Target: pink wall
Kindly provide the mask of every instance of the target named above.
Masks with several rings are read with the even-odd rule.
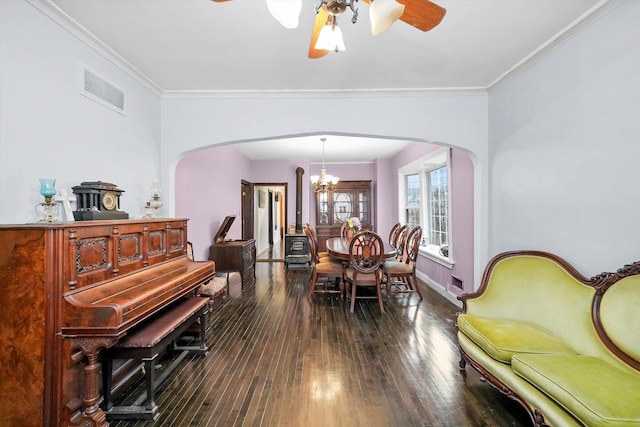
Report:
[[[176,204],[176,217],[189,218],[188,229],[188,236],[194,247],[194,257],[200,260],[208,258],[208,249],[224,217],[235,213],[239,216],[234,222],[228,234],[229,238],[241,238],[241,224],[239,220],[241,207],[240,183],[242,179],[249,180],[251,176],[251,161],[232,146],[222,146],[208,149],[188,154],[177,164],[175,180],[176,190],[175,196]]]
[[[385,159],[378,159],[375,163],[376,178],[375,185],[373,189],[375,194],[380,196],[376,198],[376,215],[378,231],[383,237],[388,237],[388,232],[397,221],[397,201],[398,194],[397,179],[397,170],[393,168],[394,164],[392,157]]]

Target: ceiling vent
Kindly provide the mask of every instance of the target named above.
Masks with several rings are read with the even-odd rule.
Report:
[[[121,114],[126,115],[126,92],[122,89],[116,86],[101,76],[86,67],[82,67],[82,87],[81,94]]]

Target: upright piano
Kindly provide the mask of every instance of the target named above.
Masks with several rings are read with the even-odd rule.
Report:
[[[108,426],[104,413],[100,407],[100,351],[113,345],[135,326],[170,307],[181,298],[193,295],[199,286],[209,281],[215,274],[215,264],[210,261],[192,261],[187,258],[187,220],[183,219],[91,221],[57,224],[2,225],[0,229],[0,416],[3,426]]]
[[[227,239],[227,234],[235,219],[235,214],[225,217],[214,238],[214,242],[210,247],[210,255],[209,259],[215,261],[217,273],[222,273],[239,272],[241,276],[242,288],[248,285],[255,283],[255,270],[256,248],[254,239],[240,240],[233,240]]]

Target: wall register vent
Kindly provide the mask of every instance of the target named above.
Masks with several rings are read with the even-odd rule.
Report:
[[[126,115],[126,92],[91,70],[82,66],[82,88],[81,93],[88,98],[93,100],[119,113]]]
[[[463,284],[463,280],[458,277],[454,275],[452,275],[452,285],[456,288],[460,289],[464,289]]]

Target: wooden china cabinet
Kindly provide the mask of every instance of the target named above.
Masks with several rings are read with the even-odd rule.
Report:
[[[333,237],[339,237],[342,224],[351,217],[358,217],[364,229],[372,229],[372,225],[373,217],[371,195],[371,180],[360,180],[358,181],[339,181],[335,191],[321,192],[316,193],[316,228],[318,239],[318,251],[326,251],[326,239]]]

